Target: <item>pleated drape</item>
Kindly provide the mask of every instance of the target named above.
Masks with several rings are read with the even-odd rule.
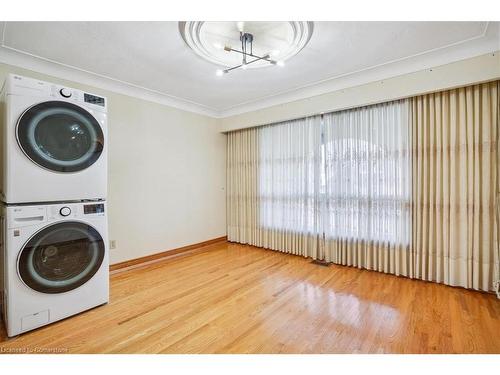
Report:
[[[415,277],[426,280],[487,291],[492,290],[496,264],[498,264],[495,215],[498,189],[498,119],[499,113],[498,82],[492,82],[411,98],[411,124],[413,135],[412,175],[413,185],[412,248],[415,265]]]
[[[227,145],[227,174],[226,189],[227,211],[226,215],[228,240],[242,243],[255,244],[259,243],[258,238],[259,224],[258,220],[259,214],[258,184],[259,162],[258,158],[259,152],[259,140],[257,128],[251,128],[228,134]]]
[[[324,116],[325,182],[326,186],[321,217],[324,223],[325,245],[325,259],[340,264],[375,270],[412,277],[412,267],[410,250],[411,220],[411,145],[408,118],[408,101],[402,100],[327,114]]]
[[[496,214],[500,192],[499,165],[499,81],[425,95],[403,100],[228,133],[227,192],[227,223],[229,240],[347,265],[478,290],[491,291],[495,280],[499,278],[499,224]]]
[[[227,215],[228,239],[235,242],[244,243],[303,256],[317,257],[319,225],[317,213],[318,198],[319,168],[318,158],[321,135],[314,118],[308,118],[234,132],[228,134],[227,195]]]

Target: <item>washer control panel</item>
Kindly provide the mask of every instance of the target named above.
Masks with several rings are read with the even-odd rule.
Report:
[[[70,220],[87,219],[97,219],[104,218],[106,214],[106,202],[102,201],[91,201],[87,202],[64,202],[56,204],[30,206],[26,205],[18,206],[7,206],[5,209],[7,213],[7,228],[12,229],[17,229],[33,225],[39,225],[46,222]]]
[[[70,202],[66,203],[55,204],[48,206],[48,220],[56,220],[88,217],[89,216],[101,216],[105,215],[105,202],[87,202],[75,203]]]
[[[48,206],[48,217],[49,221],[52,220],[60,220],[62,219],[77,218],[78,208],[75,204],[71,203],[63,203],[61,204],[57,204]]]

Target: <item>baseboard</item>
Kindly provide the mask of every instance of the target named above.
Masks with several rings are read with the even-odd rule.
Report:
[[[110,272],[116,273],[116,272],[121,270],[139,267],[147,263],[161,260],[184,253],[191,252],[194,250],[218,243],[227,241],[227,236],[224,236],[194,244],[189,245],[182,247],[165,251],[158,253],[142,257],[133,259],[110,265]]]

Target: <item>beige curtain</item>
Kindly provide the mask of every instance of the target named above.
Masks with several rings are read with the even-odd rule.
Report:
[[[313,117],[235,132],[228,133],[227,196],[227,215],[228,239],[235,242],[244,243],[303,256],[317,258],[319,225],[317,214],[319,174],[319,165],[318,160],[321,131]]]
[[[499,82],[492,82],[417,97],[409,99],[409,119],[387,106],[380,117],[366,109],[358,114],[356,110],[330,115],[325,123],[316,117],[228,133],[227,192],[227,220],[229,240],[319,259],[457,286],[487,291],[493,290],[493,283],[499,277],[497,203],[496,198],[499,193]],[[409,181],[408,199],[404,190],[395,190],[364,193],[356,187],[378,186],[365,183],[350,184],[347,190],[335,182],[340,179],[345,185],[342,168],[350,163],[355,165],[345,167],[356,174],[347,177],[353,181],[362,177],[374,182],[395,171],[396,182],[385,187],[403,188],[407,185],[401,175],[407,168]],[[406,168],[404,153],[408,150],[404,135],[397,133],[398,120],[408,127],[411,154]],[[391,143],[370,137],[380,137],[384,131]],[[381,165],[386,170],[381,174],[374,173]],[[408,226],[404,225],[406,213],[410,213]],[[368,217],[370,227],[361,227]],[[367,204],[371,207],[366,213],[362,209]],[[332,156],[340,149],[342,157]]]
[[[415,277],[426,280],[487,291],[492,290],[496,262],[497,264],[495,211],[498,186],[498,132],[499,82],[492,82],[411,98],[411,124],[413,135],[412,177],[413,185],[412,248],[415,265]]]
[[[325,259],[335,263],[413,277],[410,250],[411,226],[411,144],[408,115],[408,100],[402,100],[331,113],[324,116],[324,139],[325,196],[322,216],[324,225]]]
[[[227,223],[227,232],[228,240],[241,243],[255,244],[257,247],[259,243],[258,217],[259,213],[258,196],[258,181],[259,165],[258,161],[259,149],[258,128],[252,128],[230,133],[229,132],[227,142],[227,179],[226,183],[227,211],[226,217]]]

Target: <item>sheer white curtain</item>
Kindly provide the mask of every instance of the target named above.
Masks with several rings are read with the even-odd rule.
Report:
[[[324,198],[322,202],[320,215],[322,219],[325,242],[324,258],[332,262],[411,276],[409,247],[411,232],[411,146],[408,122],[408,101],[397,101],[328,114],[323,117],[323,163],[325,171],[324,182]]]
[[[259,194],[260,224],[262,228],[262,246],[306,256],[317,257],[318,237],[320,227],[318,214],[320,173],[321,169],[320,155],[321,130],[315,118],[306,118],[263,127],[259,129],[260,158],[259,183]]]
[[[228,239],[235,242],[246,243],[271,249],[317,258],[318,252],[320,223],[318,215],[320,170],[321,172],[320,155],[321,129],[315,118],[305,118],[228,134],[228,214]]]
[[[410,162],[408,119],[408,104],[405,100],[285,122],[228,134],[228,236],[229,240],[340,263],[408,275],[410,232],[411,167]]]
[[[320,166],[318,162],[320,134],[312,119],[307,119],[299,122],[295,121],[261,128],[259,132],[260,142],[260,158],[259,191],[261,224],[265,227],[271,229],[278,229],[291,232],[295,231],[303,233],[318,231],[317,209],[319,176]]]

